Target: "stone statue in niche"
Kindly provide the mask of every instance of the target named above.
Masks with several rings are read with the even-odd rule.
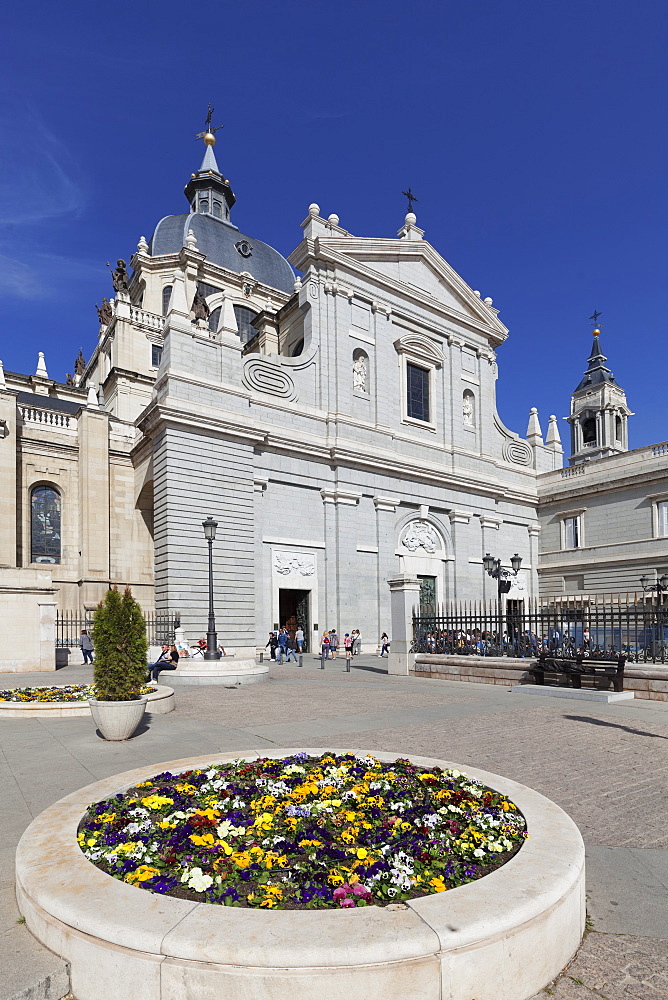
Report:
[[[473,396],[469,394],[464,394],[462,410],[464,426],[474,428],[474,417]]]
[[[367,378],[368,374],[367,361],[366,356],[362,355],[353,360],[353,387],[354,391],[367,392]]]
[[[438,535],[434,529],[428,522],[417,520],[410,523],[406,531],[402,540],[404,546],[414,553],[420,546],[429,554],[435,553],[439,545]]]

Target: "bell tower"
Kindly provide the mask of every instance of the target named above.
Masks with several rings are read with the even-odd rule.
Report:
[[[601,331],[597,321],[599,313],[594,312],[593,342],[587,369],[571,398],[571,410],[568,419],[571,426],[571,450],[570,465],[577,465],[596,459],[628,451],[628,417],[633,415],[627,406],[625,393],[606,364],[608,358],[603,354],[600,339]]]

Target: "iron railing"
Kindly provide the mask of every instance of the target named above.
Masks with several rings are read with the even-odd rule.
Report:
[[[579,595],[575,598],[565,596],[513,602],[500,607],[497,601],[455,602],[440,607],[440,614],[427,614],[416,610],[413,619],[413,652],[461,655],[535,657],[545,650],[555,656],[574,657],[580,653],[593,658],[607,658],[614,654],[624,653],[630,662],[668,662],[668,604],[657,604],[655,595],[650,603],[643,601],[642,595]]]
[[[81,631],[85,629],[90,634],[93,626],[94,610],[56,612],[56,648],[67,648],[79,646],[81,638]],[[149,611],[144,613],[146,625],[146,635],[149,646],[160,645],[164,643],[175,643],[175,629],[179,627],[179,616],[166,612]]]

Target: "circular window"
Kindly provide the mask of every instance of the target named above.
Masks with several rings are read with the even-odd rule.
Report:
[[[235,244],[236,249],[244,258],[248,258],[252,255],[253,249],[249,242],[246,240],[241,240]]]

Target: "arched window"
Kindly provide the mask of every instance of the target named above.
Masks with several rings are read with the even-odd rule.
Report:
[[[198,204],[198,211],[201,213],[209,213],[209,203],[208,199],[201,199]]]
[[[208,321],[209,328],[213,333],[217,332],[220,320],[221,311],[222,307],[220,306],[213,310],[210,314]]]
[[[299,339],[291,351],[291,357],[296,357],[302,354],[304,346],[304,338]]]
[[[462,412],[462,417],[464,426],[470,428],[475,428],[476,421],[475,406],[475,398],[474,394],[469,388],[463,391]]]
[[[252,321],[258,314],[252,310],[242,306],[234,305],[234,310],[239,336],[243,344],[245,344],[256,335],[257,331],[252,325]]]
[[[592,415],[582,421],[582,437],[584,445],[595,445],[597,442],[597,438],[596,419]]]
[[[367,394],[369,390],[368,386],[369,370],[369,361],[367,353],[362,348],[358,348],[353,351],[352,375],[353,381],[353,391]]]
[[[217,201],[213,201],[213,206],[212,213],[214,217],[218,218],[222,218],[222,207],[221,203]]]
[[[56,564],[61,562],[61,496],[54,488],[47,486],[36,486],[31,492],[31,562]]]
[[[172,289],[172,285],[168,285],[163,288],[162,295],[162,314],[166,316],[169,308],[169,304],[171,297]]]

